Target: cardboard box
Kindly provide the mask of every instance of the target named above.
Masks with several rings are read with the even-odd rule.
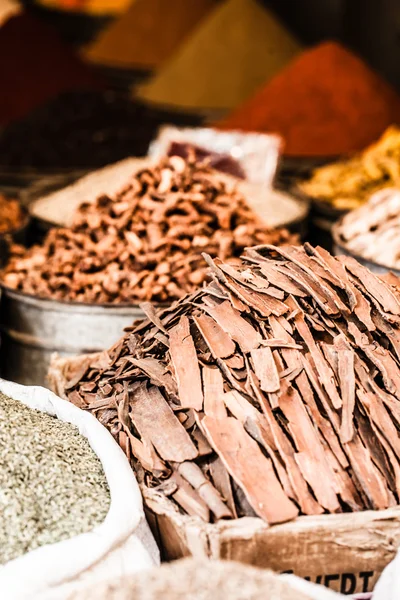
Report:
[[[356,513],[325,515],[314,517],[302,516],[291,522],[270,527],[260,519],[247,517],[231,521],[221,521],[216,524],[203,523],[200,519],[182,515],[174,503],[160,494],[142,487],[149,522],[160,545],[164,561],[189,556],[234,560],[283,573],[291,573],[345,594],[363,593],[371,591],[386,565],[393,559],[400,544],[400,507],[379,511],[367,511]]]
[[[219,521],[215,524],[206,523],[197,518],[184,515],[179,511],[178,506],[162,494],[143,486],[142,490],[146,507],[146,515],[161,550],[163,560],[172,560],[189,556],[204,558],[234,560],[282,573],[291,573],[345,594],[365,593],[371,591],[383,570],[394,557],[400,545],[400,506],[381,511],[366,511],[354,513],[299,517],[295,520],[284,524],[269,526],[259,518],[246,517],[234,520]],[[59,359],[52,362],[49,378],[53,390],[63,397],[64,372],[69,362],[83,359],[79,357],[74,359]]]

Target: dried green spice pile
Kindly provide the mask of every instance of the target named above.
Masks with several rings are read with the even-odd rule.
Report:
[[[87,439],[83,437],[75,426],[29,407],[0,393],[0,565],[5,563],[41,546],[58,542],[89,531],[104,520],[109,509],[110,497],[107,481],[100,461],[91,448]]]

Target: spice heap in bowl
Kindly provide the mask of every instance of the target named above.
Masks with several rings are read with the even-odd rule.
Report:
[[[81,170],[103,166],[130,156],[143,156],[147,154],[149,144],[157,132],[158,128],[166,122],[170,122],[185,125],[199,125],[199,118],[148,107],[143,103],[132,101],[126,94],[112,91],[77,90],[63,93],[36,108],[22,119],[11,123],[0,132],[0,164],[4,171],[10,170],[33,169],[52,172],[67,169]]]
[[[347,252],[363,260],[369,261],[378,268],[394,269],[400,273],[400,190],[395,188],[386,188],[373,194],[369,200],[359,208],[346,214],[337,224],[334,229],[334,235],[338,253]]]
[[[22,227],[26,219],[26,215],[18,200],[6,198],[6,197],[0,194],[0,235],[16,231],[21,227]]]
[[[327,41],[305,51],[293,60],[251,97],[218,124],[220,128],[233,130],[275,132],[282,136],[285,143],[284,154],[288,157],[306,159],[321,157],[333,157],[361,150],[368,144],[373,143],[391,124],[399,122],[400,106],[400,96],[360,58],[338,43]]]
[[[316,201],[341,211],[347,211],[359,207],[368,200],[372,193],[386,187],[398,186],[400,182],[400,128],[393,126],[388,128],[379,140],[354,157],[316,169],[310,179],[300,184],[301,191]]]
[[[93,413],[114,434],[145,485],[171,498],[185,514],[198,516],[206,522],[255,514],[270,525],[295,519],[299,514],[312,515],[387,508],[398,505],[400,444],[398,435],[400,388],[398,327],[400,323],[400,280],[379,278],[349,257],[334,258],[324,250],[307,245],[279,247],[269,245],[247,250],[242,262],[232,265],[219,259],[207,259],[214,280],[208,286],[155,313],[148,320],[133,327],[107,352],[69,364],[65,372],[68,381],[63,391],[71,402]]]
[[[297,242],[297,238],[284,229],[270,229],[251,209],[237,187],[237,181],[215,171],[207,165],[175,156],[166,159],[156,166],[139,170],[115,196],[99,196],[96,202],[82,204],[76,213],[72,227],[55,229],[49,232],[42,246],[36,246],[28,250],[14,246],[13,255],[1,277],[4,285],[39,297],[90,303],[123,303],[136,304],[143,301],[165,302],[178,298],[200,286],[207,277],[207,268],[202,252],[223,259],[238,259],[245,247],[265,243],[281,244]]]
[[[110,506],[110,496],[107,481],[100,461],[91,448],[88,441],[79,432],[77,427],[25,405],[0,393],[0,446],[2,450],[2,459],[0,469],[0,565],[42,546],[55,543],[92,530],[105,519]]]

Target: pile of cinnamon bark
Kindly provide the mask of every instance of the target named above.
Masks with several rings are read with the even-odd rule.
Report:
[[[15,246],[12,250],[13,255],[1,278],[6,286],[40,297],[91,303],[136,303],[149,300],[161,303],[179,298],[196,289],[205,280],[207,269],[202,253],[223,259],[239,257],[245,247],[262,243],[284,244],[298,239],[286,230],[269,228],[251,209],[237,187],[237,180],[223,175],[214,170],[207,164],[175,156],[164,160],[154,167],[141,169],[130,178],[124,188],[112,196],[102,195],[93,203],[84,203],[77,209],[72,227],[55,229],[49,232],[42,246],[36,246],[28,250]]]
[[[120,341],[109,350],[69,368],[64,393],[72,403],[93,413],[118,441],[144,485],[158,489],[175,501],[183,512],[209,521],[255,514],[271,524],[288,521],[300,514],[311,515],[386,508],[400,503],[400,294],[400,280],[390,274],[379,278],[350,257],[333,258],[327,251],[307,245],[281,248],[269,245],[248,249],[241,263],[233,265],[207,257],[213,281],[206,287],[174,303],[170,308],[157,311],[148,303],[143,306],[149,319],[128,329]]]

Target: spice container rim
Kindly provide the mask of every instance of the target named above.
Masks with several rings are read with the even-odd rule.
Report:
[[[392,272],[400,277],[400,269],[379,263],[363,257],[362,255],[358,254],[347,248],[346,242],[341,238],[340,233],[340,227],[342,222],[343,216],[338,222],[333,225],[332,230],[332,236],[334,243],[335,255],[340,253],[344,253],[354,258],[359,262],[364,265],[368,268],[373,271],[377,267],[383,270]]]
[[[57,310],[57,305],[61,305],[63,310],[70,309],[76,311],[77,308],[81,308],[83,312],[93,312],[94,309],[115,309],[115,312],[121,313],[125,311],[129,313],[135,310],[142,312],[140,308],[140,304],[120,303],[96,303],[80,302],[68,300],[61,300],[48,297],[43,297],[17,290],[6,285],[0,280],[0,291],[2,290],[4,294],[13,299],[21,299],[28,303],[32,304],[44,302],[55,310]],[[166,308],[169,304],[161,305],[156,303],[155,308]]]

